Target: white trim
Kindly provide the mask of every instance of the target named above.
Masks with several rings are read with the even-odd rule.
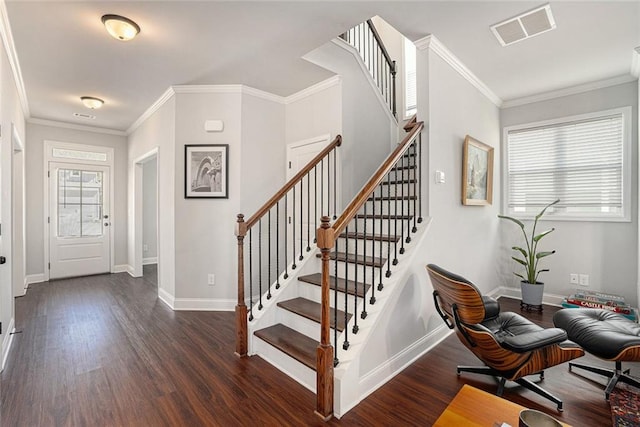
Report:
[[[0,0],[0,35],[2,39],[15,82],[17,92],[25,119],[30,117],[30,113],[28,100],[19,62],[18,57],[13,38],[5,0]]]
[[[25,278],[25,288],[32,284],[41,283],[46,281],[43,273],[39,273],[41,274],[34,274],[26,275]]]
[[[134,175],[133,179],[134,183],[133,200],[133,232],[134,254],[129,258],[134,260],[131,273],[133,277],[141,277],[143,273],[143,210],[143,170],[145,162],[156,161],[156,192],[159,196],[159,181],[158,176],[160,170],[159,147],[155,147],[134,160],[132,165]],[[160,257],[160,233],[156,230],[157,239],[156,248],[157,256]],[[158,228],[159,220],[159,197],[157,197],[156,204],[156,228]]]
[[[174,306],[175,300],[174,296],[165,290],[159,287],[158,288],[158,298],[170,308],[173,310],[175,310]]]
[[[335,45],[345,50],[353,55],[363,74],[369,83],[375,95],[391,123],[398,127],[398,121],[393,115],[389,107],[372,76],[360,54],[355,47],[340,38],[336,38],[330,41]]]
[[[237,301],[233,299],[219,299],[197,298],[173,298],[173,309],[176,311],[234,311]]]
[[[493,103],[498,107],[502,106],[503,101],[465,65],[432,34],[430,34],[414,42],[417,49],[422,50],[430,49],[439,56],[472,85]]]
[[[504,215],[509,215],[508,200],[509,183],[508,176],[508,154],[509,150],[508,141],[508,135],[510,131],[536,127],[541,127],[575,121],[586,120],[614,114],[622,114],[623,120],[623,157],[622,161],[623,173],[622,179],[623,193],[623,214],[612,216],[600,215],[560,214],[549,214],[541,220],[554,221],[576,221],[599,222],[630,222],[632,211],[631,183],[632,179],[632,164],[631,160],[632,146],[632,106],[627,106],[613,109],[598,111],[577,115],[562,117],[546,120],[503,127],[502,134],[503,148],[502,153],[503,157],[502,166],[502,190],[504,197],[502,197],[501,210]],[[533,214],[514,215],[520,219],[529,220],[533,219]]]
[[[175,85],[171,86],[175,94],[196,94],[219,93],[227,93],[238,94],[242,93],[243,85],[237,84],[231,84],[227,85]]]
[[[242,86],[241,94],[250,95],[259,98],[280,104],[284,105],[286,102],[286,98],[281,96],[277,95],[248,86]]]
[[[285,104],[291,104],[298,101],[313,95],[321,92],[332,87],[340,84],[342,80],[341,76],[336,75],[325,80],[308,87],[289,96],[285,98]]]
[[[129,266],[126,264],[122,264],[118,265],[114,265],[112,268],[111,274],[112,273],[119,273],[128,272],[129,270]]]
[[[516,288],[511,288],[503,286],[500,286],[487,293],[483,294],[496,299],[503,297],[511,298],[516,299],[522,299],[521,290]],[[547,293],[543,293],[543,304],[553,306],[561,306],[563,300],[566,296],[555,294]]]
[[[147,258],[143,258],[142,263],[142,265],[146,265],[157,264],[158,260],[158,258],[156,257],[149,257]]]
[[[175,94],[173,87],[169,87],[142,115],[136,120],[132,124],[126,131],[127,136],[131,134],[149,118],[164,105],[167,101],[171,99]]]
[[[5,335],[2,342],[2,363],[0,367],[0,372],[4,369],[8,356],[11,347],[13,342],[13,332],[15,332],[15,325],[14,318],[11,318],[8,326],[5,332]]]
[[[630,71],[631,75],[635,77],[636,79],[640,77],[640,45],[633,50],[632,57],[631,69]]]
[[[362,391],[359,397],[360,401],[355,401],[345,408],[341,408],[341,416],[345,414],[365,398],[388,382],[413,363],[419,358],[434,348],[450,335],[454,332],[448,328],[443,323],[380,365],[373,370],[361,377],[358,388]]]
[[[637,78],[630,75],[622,75],[616,77],[587,83],[556,90],[533,95],[504,101],[501,108],[509,108],[549,100],[572,95],[623,84],[638,80]],[[640,74],[640,60],[638,60],[638,71]],[[633,56],[638,57],[640,55],[636,54]]]
[[[30,118],[25,121],[31,124],[35,124],[39,125],[78,130],[83,131],[112,135],[123,136],[127,136],[126,132],[120,130],[104,128],[71,123],[63,122],[52,120],[36,118]]]

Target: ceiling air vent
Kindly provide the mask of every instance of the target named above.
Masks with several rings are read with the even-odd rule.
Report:
[[[491,26],[492,31],[503,47],[551,30],[556,27],[554,19],[552,15],[550,5],[546,4],[533,10],[524,13],[520,15]]]
[[[87,119],[96,119],[96,116],[88,114],[82,113],[73,113],[74,116],[78,118]]]

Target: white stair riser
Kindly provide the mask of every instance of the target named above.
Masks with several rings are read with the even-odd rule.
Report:
[[[320,324],[314,321],[287,310],[281,307],[278,307],[276,315],[276,323],[280,323],[317,341],[320,341]],[[331,328],[330,337],[333,346],[334,340],[334,332]],[[340,336],[340,332],[338,332],[338,336]]]
[[[299,291],[299,296],[319,303],[321,300],[321,287],[303,282],[300,282]],[[352,313],[355,302],[354,301],[357,297],[350,294],[346,295],[342,292],[338,292],[338,297],[337,306],[339,310],[345,310],[345,298],[346,298],[348,311]],[[335,308],[335,294],[333,290],[330,290],[329,302],[331,307]],[[362,298],[358,298],[358,307],[363,307],[364,302]]]
[[[274,347],[259,338],[255,337],[254,344],[255,353],[267,361],[286,374],[293,378],[307,388],[315,393],[316,387],[316,372]]]

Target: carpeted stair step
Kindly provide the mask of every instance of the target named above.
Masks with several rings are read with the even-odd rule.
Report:
[[[300,297],[288,300],[279,302],[276,304],[282,308],[296,314],[321,324],[321,311],[322,307],[319,303]],[[337,330],[341,333],[345,327],[345,311],[337,310]],[[334,308],[330,308],[330,327],[334,329],[336,324],[335,321],[336,311]],[[347,314],[347,322],[351,318],[352,314]]]
[[[315,371],[316,369],[316,350],[318,346],[318,341],[312,339],[282,324],[277,324],[254,332],[255,336],[261,339],[308,367]]]
[[[366,283],[358,283],[356,294],[356,282],[352,280],[345,280],[341,278],[337,278],[337,291],[344,293],[346,288],[348,294],[360,297],[364,297],[371,285]],[[321,273],[315,273],[309,275],[297,277],[300,281],[318,286],[322,286],[322,277]],[[329,276],[330,284],[330,290],[336,290],[336,281],[334,276]]]
[[[331,260],[336,260],[341,262],[345,262],[372,267],[381,267],[385,264],[386,260],[385,258],[357,255],[353,254],[341,252],[333,252],[329,255]],[[315,255],[319,258],[321,258],[321,254]]]

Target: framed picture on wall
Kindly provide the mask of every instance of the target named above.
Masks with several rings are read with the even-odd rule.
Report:
[[[228,198],[228,144],[222,145],[199,145],[191,144],[185,146],[185,198]]]
[[[492,205],[493,180],[493,166],[494,148],[483,143],[467,135],[464,140],[463,153],[462,196],[462,205]]]

